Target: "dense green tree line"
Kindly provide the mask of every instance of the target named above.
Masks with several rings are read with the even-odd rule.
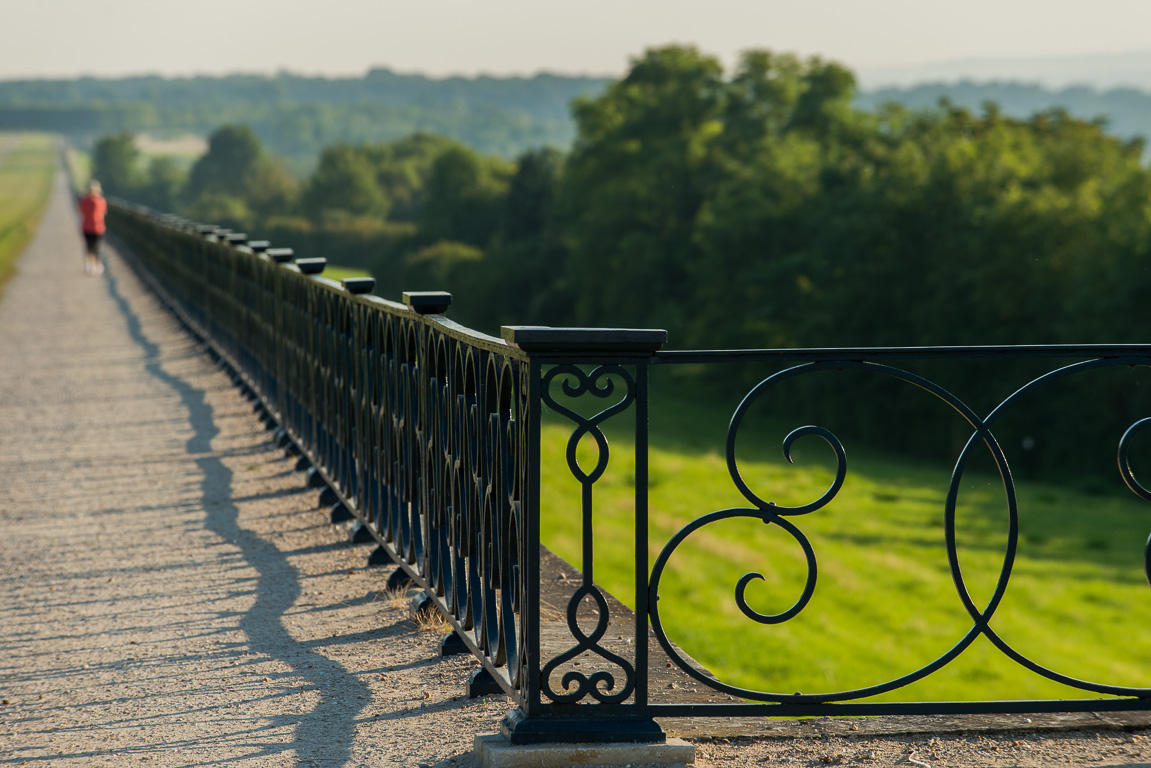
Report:
[[[574,97],[603,90],[603,79],[542,74],[531,77],[432,78],[377,69],[360,78],[320,78],[283,73],[273,76],[237,75],[225,77],[167,78],[157,76],[105,79],[0,81],[0,130],[46,130],[78,136],[99,135],[112,131],[208,134],[222,124],[246,124],[272,153],[282,157],[297,175],[304,175],[324,147],[340,142],[353,144],[393,140],[421,131],[449,136],[482,152],[511,157],[534,145],[568,146],[574,134],[567,106]]]
[[[437,133],[453,138],[479,151],[511,158],[532,146],[568,147],[576,135],[568,106],[574,97],[600,94],[608,84],[605,79],[542,74],[531,77],[432,78],[377,69],[360,78],[307,77],[291,74],[182,78],[144,77],[0,81],[0,130],[43,130],[65,133],[81,139],[118,130],[159,133],[188,132],[206,135],[222,124],[248,124],[271,153],[281,156],[298,177],[308,172],[322,149],[337,142],[353,144],[394,140],[416,132]],[[952,84],[925,84],[907,88],[884,88],[855,94],[854,105],[869,112],[891,102],[913,109],[934,108],[941,99],[976,112],[987,102],[996,103],[1005,115],[1020,118],[1058,107],[1077,117],[1106,119],[1112,132],[1128,138],[1144,134],[1151,121],[1151,93],[1128,88],[1101,90],[1082,86],[1054,90],[1031,84],[1011,82],[963,82]]]
[[[238,75],[219,77],[168,78],[157,76],[0,81],[0,107],[73,107],[91,105],[149,104],[158,111],[179,110],[202,105],[211,108],[265,104],[280,106],[308,104],[384,104],[394,106],[420,105],[439,108],[460,106],[466,109],[485,107],[526,113],[539,120],[568,120],[568,102],[577,95],[601,91],[605,80],[598,78],[541,74],[530,77],[458,77],[434,78],[418,74],[404,74],[377,67],[362,77],[337,78],[311,77],[282,72],[274,76]]]
[[[422,136],[381,144],[331,146],[299,189],[277,179],[250,133],[246,161],[225,163],[238,177],[226,180],[200,168],[219,152],[216,137],[177,197],[194,216],[243,224],[286,244],[304,242],[319,255],[372,269],[388,297],[405,290],[447,289],[458,294],[453,317],[490,332],[504,322],[667,328],[672,347],[764,347],[1144,342],[1143,309],[1151,281],[1151,173],[1142,162],[1143,145],[1054,109],[1017,119],[989,104],[977,112],[946,104],[918,112],[894,105],[861,111],[852,73],[837,64],[762,51],[748,52],[730,75],[715,59],[687,46],[650,50],[600,95],[575,101],[576,140],[567,156],[550,149],[528,152],[509,162],[443,139]],[[896,397],[886,384],[861,383],[847,399],[815,381],[796,394],[797,402],[891,447],[952,455],[971,430],[956,419],[939,421],[931,404],[904,403],[904,420],[857,406],[861,396]],[[1125,404],[1101,409],[1120,421],[1151,409],[1151,399],[1126,375],[1117,373],[1086,395],[1071,388],[1018,410],[1017,436],[1030,438],[1081,401]],[[1036,472],[1097,471],[1079,455],[1088,443],[1111,440],[1116,426],[1102,417],[1032,460]],[[947,377],[948,386],[980,396],[989,369],[967,370]],[[1026,382],[1034,365],[996,363],[995,381]],[[739,391],[763,372],[735,373],[717,385]],[[236,207],[205,208],[224,185]]]

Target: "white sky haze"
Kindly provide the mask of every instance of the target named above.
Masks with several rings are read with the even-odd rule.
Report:
[[[434,75],[533,74],[540,71],[616,76],[625,71],[628,59],[648,47],[673,42],[690,42],[730,64],[741,49],[760,47],[825,56],[865,73],[913,69],[934,62],[987,59],[1003,60],[1151,50],[1151,0],[965,0],[959,3],[924,0],[589,0],[557,2],[537,0],[192,0],[0,0],[0,79],[145,74],[183,75],[288,70],[305,74],[360,75],[375,65]]]

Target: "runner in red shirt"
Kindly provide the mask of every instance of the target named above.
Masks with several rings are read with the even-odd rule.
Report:
[[[82,230],[86,245],[85,262],[85,272],[90,275],[97,275],[102,274],[104,270],[99,251],[100,241],[106,230],[104,221],[108,203],[102,195],[102,189],[99,181],[91,180],[88,186],[88,193],[79,200],[79,207],[82,218]]]

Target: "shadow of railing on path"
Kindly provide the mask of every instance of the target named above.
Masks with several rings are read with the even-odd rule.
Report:
[[[274,726],[298,723],[292,744],[260,740],[261,750],[247,757],[293,752],[303,761],[323,757],[324,762],[342,764],[349,759],[358,717],[369,692],[366,685],[337,662],[311,651],[313,643],[300,643],[293,638],[282,623],[285,614],[301,596],[299,572],[275,545],[251,534],[238,524],[239,509],[231,493],[233,473],[212,450],[212,441],[219,433],[210,404],[206,401],[204,392],[164,369],[160,348],[144,334],[140,320],[122,293],[114,269],[106,273],[107,290],[124,319],[130,337],[144,351],[145,371],[176,393],[186,411],[193,433],[186,443],[186,450],[201,472],[201,503],[205,513],[205,527],[238,550],[248,565],[258,573],[254,604],[240,617],[239,626],[248,638],[249,649],[284,663],[321,697],[319,702],[310,712],[273,715]]]

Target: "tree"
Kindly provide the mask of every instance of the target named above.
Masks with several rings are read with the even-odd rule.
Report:
[[[420,232],[428,243],[443,240],[457,241],[483,248],[497,230],[501,202],[508,186],[511,169],[507,163],[497,158],[482,157],[473,151],[462,147],[452,147],[439,155],[433,164],[426,188],[426,197],[420,221]]]
[[[418,222],[421,218],[426,195],[426,188],[436,159],[447,150],[462,147],[459,143],[440,135],[421,133],[416,133],[404,138],[381,144],[369,149],[368,154],[376,170],[377,181],[390,203],[390,218],[395,221]]]
[[[540,237],[551,218],[554,206],[559,194],[560,178],[563,156],[558,150],[546,148],[526,152],[516,159],[516,169],[510,180],[503,203],[501,232],[507,240],[518,240]]]
[[[140,153],[135,145],[135,138],[131,133],[122,132],[117,134],[103,137],[97,141],[92,150],[92,177],[100,181],[106,193],[127,198],[134,198],[142,182],[138,166]]]
[[[823,61],[813,57],[808,63],[801,92],[795,104],[790,128],[795,129],[805,129],[822,136],[833,136],[841,129],[851,124],[855,115],[852,103],[856,94],[856,85],[853,73],[840,65]]]
[[[253,212],[244,200],[237,196],[220,193],[207,192],[202,194],[184,208],[182,212],[194,220],[228,227],[234,229],[248,229],[254,218]]]
[[[247,180],[254,175],[263,158],[263,151],[259,140],[248,126],[226,125],[216,130],[209,138],[209,148],[207,153],[199,158],[192,166],[187,187],[187,194],[192,200],[206,193],[212,193],[242,196],[247,192]]]
[[[714,143],[721,132],[725,89],[720,62],[690,47],[673,46],[649,51],[635,61],[629,74],[597,99],[580,101],[573,106],[579,134],[566,166],[564,189],[565,228],[572,246],[567,273],[577,304],[577,323],[682,328],[683,310],[692,295],[687,266],[700,257],[693,239],[695,219],[713,183],[716,169]]]
[[[501,203],[500,228],[485,249],[484,268],[471,288],[489,308],[487,320],[493,331],[497,325],[534,323],[563,324],[570,320],[570,302],[564,278],[566,255],[562,234],[555,216],[562,180],[563,155],[553,148],[528,151],[517,159],[516,168]]]
[[[373,217],[382,221],[387,217],[388,201],[378,182],[375,170],[369,162],[369,153],[358,150],[345,144],[338,144],[323,151],[317,167],[307,184],[302,196],[303,209],[314,219],[322,219],[340,215],[358,217]]]
[[[804,66],[796,56],[753,49],[742,54],[738,68],[727,89],[727,97],[724,109],[724,149],[737,163],[746,161],[747,157],[756,151],[759,144],[770,137],[778,137],[792,122],[792,117],[803,88]]]
[[[186,174],[175,160],[168,156],[157,156],[150,161],[144,182],[139,191],[139,201],[159,211],[171,212],[176,209],[181,189],[186,179]]]
[[[199,199],[208,197],[227,198],[243,202],[243,207],[259,215],[282,213],[295,202],[296,184],[288,174],[264,153],[261,143],[249,127],[226,125],[215,131],[209,138],[209,150],[192,165],[185,191],[185,198],[190,206],[195,207]]]

